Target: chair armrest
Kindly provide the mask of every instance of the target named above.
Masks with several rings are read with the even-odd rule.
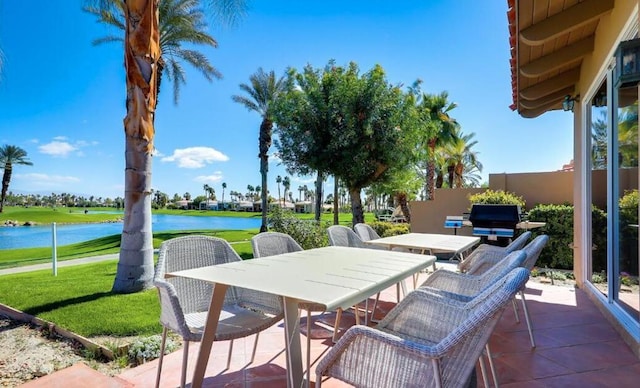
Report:
[[[165,280],[157,279],[153,282],[158,291],[161,306],[160,323],[165,326],[176,332],[185,338],[192,334],[184,318],[184,313],[174,286]]]

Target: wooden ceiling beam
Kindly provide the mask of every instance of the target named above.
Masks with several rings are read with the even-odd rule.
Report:
[[[555,104],[562,101],[566,95],[573,95],[575,90],[574,86],[571,86],[555,92],[551,94],[547,95],[535,100],[528,100],[522,99],[519,101],[522,108],[527,109],[536,109],[540,107],[545,106],[551,103]]]
[[[614,6],[614,0],[586,0],[566,9],[526,28],[520,32],[520,40],[524,43],[533,46],[541,45],[557,37],[582,26],[598,18],[602,15],[612,10]]]
[[[574,85],[578,82],[580,74],[580,67],[578,66],[529,87],[524,89],[520,90],[519,96],[524,99],[529,100],[536,100],[553,93]]]
[[[563,47],[556,51],[532,61],[520,68],[520,75],[530,78],[538,77],[556,70],[573,62],[578,62],[586,55],[592,52],[594,47],[595,35],[592,35],[565,47]]]
[[[561,109],[561,104],[560,100],[555,102],[551,102],[549,103],[534,109],[519,109],[519,113],[522,117],[527,118],[533,118],[537,117],[546,112],[550,110],[554,110]]]

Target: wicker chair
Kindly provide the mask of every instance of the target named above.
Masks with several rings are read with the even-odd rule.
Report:
[[[329,244],[333,246],[339,246],[360,248],[386,250],[386,248],[372,245],[367,245],[363,243],[364,240],[359,237],[355,232],[346,226],[338,225],[334,225],[327,228]],[[400,301],[400,286],[406,292],[406,286],[403,279],[397,286],[397,300]],[[378,293],[375,299],[371,315],[372,315],[372,320],[379,299],[380,293]],[[368,299],[365,306],[365,324],[367,324],[368,310]],[[359,324],[359,315],[357,306],[353,306],[356,312],[356,323]],[[339,317],[342,311],[338,311],[338,315]],[[334,333],[334,341],[335,339],[335,331]],[[376,232],[372,230],[374,234]]]
[[[292,252],[304,250],[292,237],[286,234],[277,232],[264,232],[252,237],[251,242],[254,258],[265,257]],[[311,329],[311,312],[325,312],[324,305],[306,302],[300,302],[298,307],[307,311],[307,347],[306,362],[307,374],[309,374],[311,362],[310,357]],[[334,327],[338,327],[339,323],[337,319]]]
[[[481,280],[494,277],[507,266],[513,265],[506,260],[515,254],[512,253],[503,258],[503,253],[495,250],[487,250],[475,260],[476,262],[467,273],[462,274],[448,271],[437,271],[424,282],[423,286],[439,289],[443,291],[462,295],[467,298],[476,294],[481,288],[487,284]],[[542,251],[550,238],[546,235],[540,235],[526,245],[522,251],[525,255],[524,259],[519,266],[531,270],[534,266]],[[536,346],[529,314],[524,293],[524,287],[519,292],[530,338],[532,348]],[[517,306],[514,298],[513,302],[514,312],[516,316],[516,322],[520,321],[518,315]]]
[[[377,239],[381,238],[380,237],[376,231],[370,226],[364,223],[357,223],[354,227],[354,231],[362,241],[367,241]]]
[[[419,290],[412,292],[390,311],[376,328],[361,326],[351,327],[319,363],[316,369],[316,387],[321,388],[322,376],[332,377],[361,388],[410,387],[461,387],[467,385],[478,360],[505,306],[529,279],[529,270],[516,268],[475,298],[467,302],[462,302]]]
[[[351,247],[362,248],[370,248],[364,244],[362,239],[352,230],[346,226],[338,225],[334,225],[327,228],[328,237],[330,245],[335,246]]]
[[[178,277],[165,279],[165,273],[238,261],[242,260],[226,241],[218,238],[203,236],[184,236],[165,241],[161,246],[154,277],[154,284],[159,292],[161,308],[160,322],[163,326],[161,349],[157,374],[156,387],[159,386],[167,331],[170,329],[180,335],[184,342],[181,387],[185,385],[189,341],[201,341],[214,286],[206,282]],[[229,365],[234,339],[256,334],[251,363],[254,359],[259,332],[273,325],[283,318],[283,310],[281,298],[272,294],[236,287],[229,287],[225,295],[224,303],[214,341],[231,340],[227,369]]]
[[[522,249],[531,236],[531,231],[525,231],[508,245],[509,246],[504,247],[494,246],[496,245],[483,244],[479,245],[465,260],[459,263],[458,268],[460,272],[467,272],[472,265],[475,259],[480,256],[486,251],[502,252],[503,256],[507,256],[511,252]]]

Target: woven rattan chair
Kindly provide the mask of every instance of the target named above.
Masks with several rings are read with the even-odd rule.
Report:
[[[161,349],[155,386],[159,386],[167,332],[169,329],[179,334],[184,342],[181,387],[185,385],[189,341],[201,341],[213,290],[213,284],[197,280],[175,277],[165,279],[165,273],[238,261],[242,260],[225,240],[206,236],[186,236],[167,240],[161,245],[158,262],[155,270],[154,283],[159,292],[161,308],[160,322],[163,326]],[[273,325],[283,318],[283,308],[281,298],[272,294],[236,287],[229,287],[226,292],[223,306],[214,341],[231,340],[227,368],[229,368],[234,339],[256,334],[251,363],[254,358],[259,332]]]
[[[476,263],[470,268],[468,272],[463,274],[449,271],[437,271],[426,280],[422,286],[426,286],[439,289],[445,291],[462,295],[468,298],[478,293],[480,289],[486,285],[486,280],[495,276],[505,269],[503,267],[511,265],[506,261],[515,253],[512,253],[503,258],[503,253],[498,251],[488,250],[476,259]],[[524,252],[525,256],[520,266],[529,270],[533,268],[543,249],[546,245],[549,239],[547,235],[540,235],[526,245],[522,251],[515,252]],[[526,303],[524,287],[519,292],[532,347],[536,347],[530,317]],[[516,322],[520,321],[518,315],[517,306],[514,298],[513,302],[514,312],[516,316]]]
[[[356,223],[358,224],[354,225],[354,229],[355,233],[359,236],[362,241],[367,241],[377,239],[381,238],[380,237],[376,231],[370,226],[364,223]]]
[[[334,225],[327,228],[328,237],[330,245],[335,246],[351,247],[362,248],[370,248],[364,244],[362,239],[352,230],[346,226],[338,225]]]
[[[376,328],[357,326],[350,328],[319,363],[316,369],[316,387],[321,388],[322,376],[329,376],[360,388],[413,387],[458,387],[467,386],[477,361],[481,355],[502,312],[508,303],[529,278],[529,270],[516,268],[475,298],[466,303],[421,290],[412,292],[390,311]]]
[[[525,231],[507,246],[503,247],[487,244],[481,244],[463,261],[459,263],[458,268],[460,272],[467,272],[473,264],[474,260],[482,255],[486,251],[501,252],[505,258],[510,252],[512,252],[523,248],[531,236],[531,231]]]
[[[251,242],[254,258],[265,257],[292,252],[304,250],[292,237],[286,234],[277,232],[264,232],[252,237]],[[310,366],[311,362],[310,357],[311,331],[311,312],[325,312],[324,306],[317,303],[301,302],[298,307],[307,311],[307,345],[306,362],[307,374],[310,374]],[[336,321],[334,327],[338,327],[340,321]]]

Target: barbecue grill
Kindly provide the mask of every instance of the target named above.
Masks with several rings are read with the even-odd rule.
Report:
[[[520,207],[518,205],[490,204],[473,204],[469,218],[473,228],[473,235],[486,236],[491,240],[495,240],[499,237],[504,237],[508,238],[513,237],[516,226],[520,221],[521,215]]]

